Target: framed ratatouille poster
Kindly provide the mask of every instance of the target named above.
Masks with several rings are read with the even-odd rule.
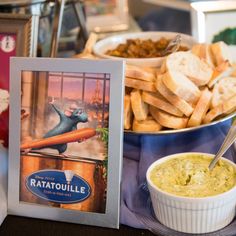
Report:
[[[77,223],[116,228],[119,226],[119,210],[123,131],[122,119],[123,115],[123,93],[124,69],[123,62],[119,61],[99,60],[100,61],[67,59],[42,59],[12,58],[11,65],[10,129],[8,210],[10,214]]]

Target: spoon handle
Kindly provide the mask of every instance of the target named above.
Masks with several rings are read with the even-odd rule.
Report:
[[[209,170],[211,171],[214,167],[216,163],[217,163],[219,159],[230,147],[234,142],[236,139],[236,120],[234,120],[234,121],[228,132],[224,141],[219,150],[212,161],[211,162],[209,166]]]
[[[166,48],[162,53],[162,56],[166,56],[168,54],[175,52],[179,49],[181,42],[182,39],[180,34],[177,34],[175,38],[170,41]]]

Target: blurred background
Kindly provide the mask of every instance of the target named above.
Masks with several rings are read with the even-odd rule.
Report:
[[[119,1],[115,0],[88,0],[84,1],[78,0],[58,0],[54,1],[42,0],[15,0],[11,1],[5,0],[0,3],[0,13],[23,14],[29,14],[38,15],[40,19],[39,23],[37,56],[50,56],[53,37],[58,45],[58,57],[69,57],[82,51],[89,34],[92,31],[99,33],[100,39],[116,32],[151,31],[173,31],[191,34],[190,7],[190,2],[181,0],[171,1],[139,0],[123,0]]]

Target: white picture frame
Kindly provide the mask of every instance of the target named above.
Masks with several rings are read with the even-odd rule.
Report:
[[[127,30],[129,26],[128,4],[128,0],[115,0],[115,7],[112,13],[107,14],[103,14],[97,13],[93,15],[94,14],[88,14],[88,10],[86,11],[88,16],[87,17],[87,26],[89,31],[93,31],[97,33]],[[85,5],[85,9],[89,7],[87,1],[84,1]]]
[[[233,61],[236,61],[236,38],[235,36],[232,44],[232,33],[234,34],[234,31],[236,31],[236,1],[229,0],[221,1],[205,1],[195,2],[191,3],[191,15],[192,35],[198,42],[203,43],[210,43],[219,41],[223,41],[228,44],[230,49]],[[228,37],[229,33],[231,36]]]
[[[33,59],[25,58],[11,58],[11,78],[10,117],[9,166],[8,211],[9,214],[52,220],[115,228],[119,228],[120,194],[120,189],[123,145],[123,106],[124,84],[124,63],[120,61],[101,60],[97,61],[87,60],[63,59],[55,59],[37,58]],[[90,75],[98,75],[102,74],[109,75],[109,88],[101,91],[109,91],[108,122],[108,127],[109,137],[106,151],[108,158],[106,184],[106,193],[105,208],[103,212],[96,210],[69,207],[75,203],[74,199],[61,200],[61,193],[55,201],[51,199],[59,193],[54,187],[49,191],[49,195],[44,191],[45,195],[38,195],[35,190],[35,186],[30,178],[37,175],[46,174],[54,174],[53,181],[59,184],[63,181],[55,176],[58,174],[64,173],[68,185],[72,186],[72,182],[68,183],[65,169],[49,167],[49,155],[41,153],[45,166],[39,165],[37,171],[31,170],[24,175],[26,169],[30,166],[35,166],[28,161],[27,168],[22,164],[26,156],[32,156],[26,152],[22,152],[22,140],[24,136],[21,109],[26,104],[34,100],[37,91],[43,92],[33,85],[31,95],[24,96],[24,87],[30,85],[30,78],[26,79],[26,74],[31,74],[36,82],[43,83],[38,87],[43,86],[51,73],[57,76],[62,73],[67,74],[63,81],[65,81],[72,75],[78,75],[78,73],[88,73]],[[54,154],[54,161],[66,161],[70,162],[72,158],[61,156],[59,160]],[[37,128],[37,124],[30,123],[31,127],[30,133],[34,132]],[[96,193],[90,185],[91,195],[86,195],[87,199]],[[29,116],[34,117],[37,113],[33,113],[32,106],[31,107]],[[44,108],[44,114],[46,120],[51,119],[46,114]],[[33,198],[39,199],[40,202],[31,202]],[[77,173],[73,173],[72,179],[74,182],[74,176],[79,177]],[[94,161],[88,158],[83,159],[91,163]],[[37,185],[37,189],[43,190],[44,187]],[[42,109],[43,104],[41,99],[39,109]],[[79,145],[85,141],[81,140],[75,145]],[[81,177],[85,182],[89,183],[88,179]],[[83,92],[87,85],[82,86]],[[41,76],[46,74],[43,80]],[[25,194],[30,198],[24,198]],[[68,194],[62,196],[68,198]],[[73,192],[70,187],[69,193]],[[48,92],[46,100],[49,98]],[[90,176],[95,176],[92,172]],[[38,155],[34,152],[33,156]],[[40,96],[40,100],[42,97],[42,92]],[[44,180],[49,179],[46,176]],[[96,185],[100,184],[96,181]],[[50,196],[46,199],[45,196]],[[47,200],[45,205],[45,199]]]
[[[191,15],[192,35],[201,43],[211,43],[215,35],[227,28],[236,27],[236,2],[231,0],[227,0],[223,1],[222,0],[218,1],[199,1],[191,3]]]

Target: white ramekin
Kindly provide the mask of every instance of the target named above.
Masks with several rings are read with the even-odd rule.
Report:
[[[157,219],[164,225],[174,230],[187,233],[206,233],[216,231],[228,225],[233,219],[235,215],[236,201],[236,185],[228,191],[218,195],[207,197],[198,198],[186,197],[177,196],[163,191],[154,185],[150,180],[150,174],[153,168],[158,165],[170,159],[188,155],[197,155],[201,154],[206,156],[213,157],[213,154],[201,153],[192,153],[180,153],[164,157],[158,160],[151,165],[148,169],[146,175],[147,180],[154,211]],[[224,158],[221,158],[228,162],[236,168],[236,165],[232,162]]]

